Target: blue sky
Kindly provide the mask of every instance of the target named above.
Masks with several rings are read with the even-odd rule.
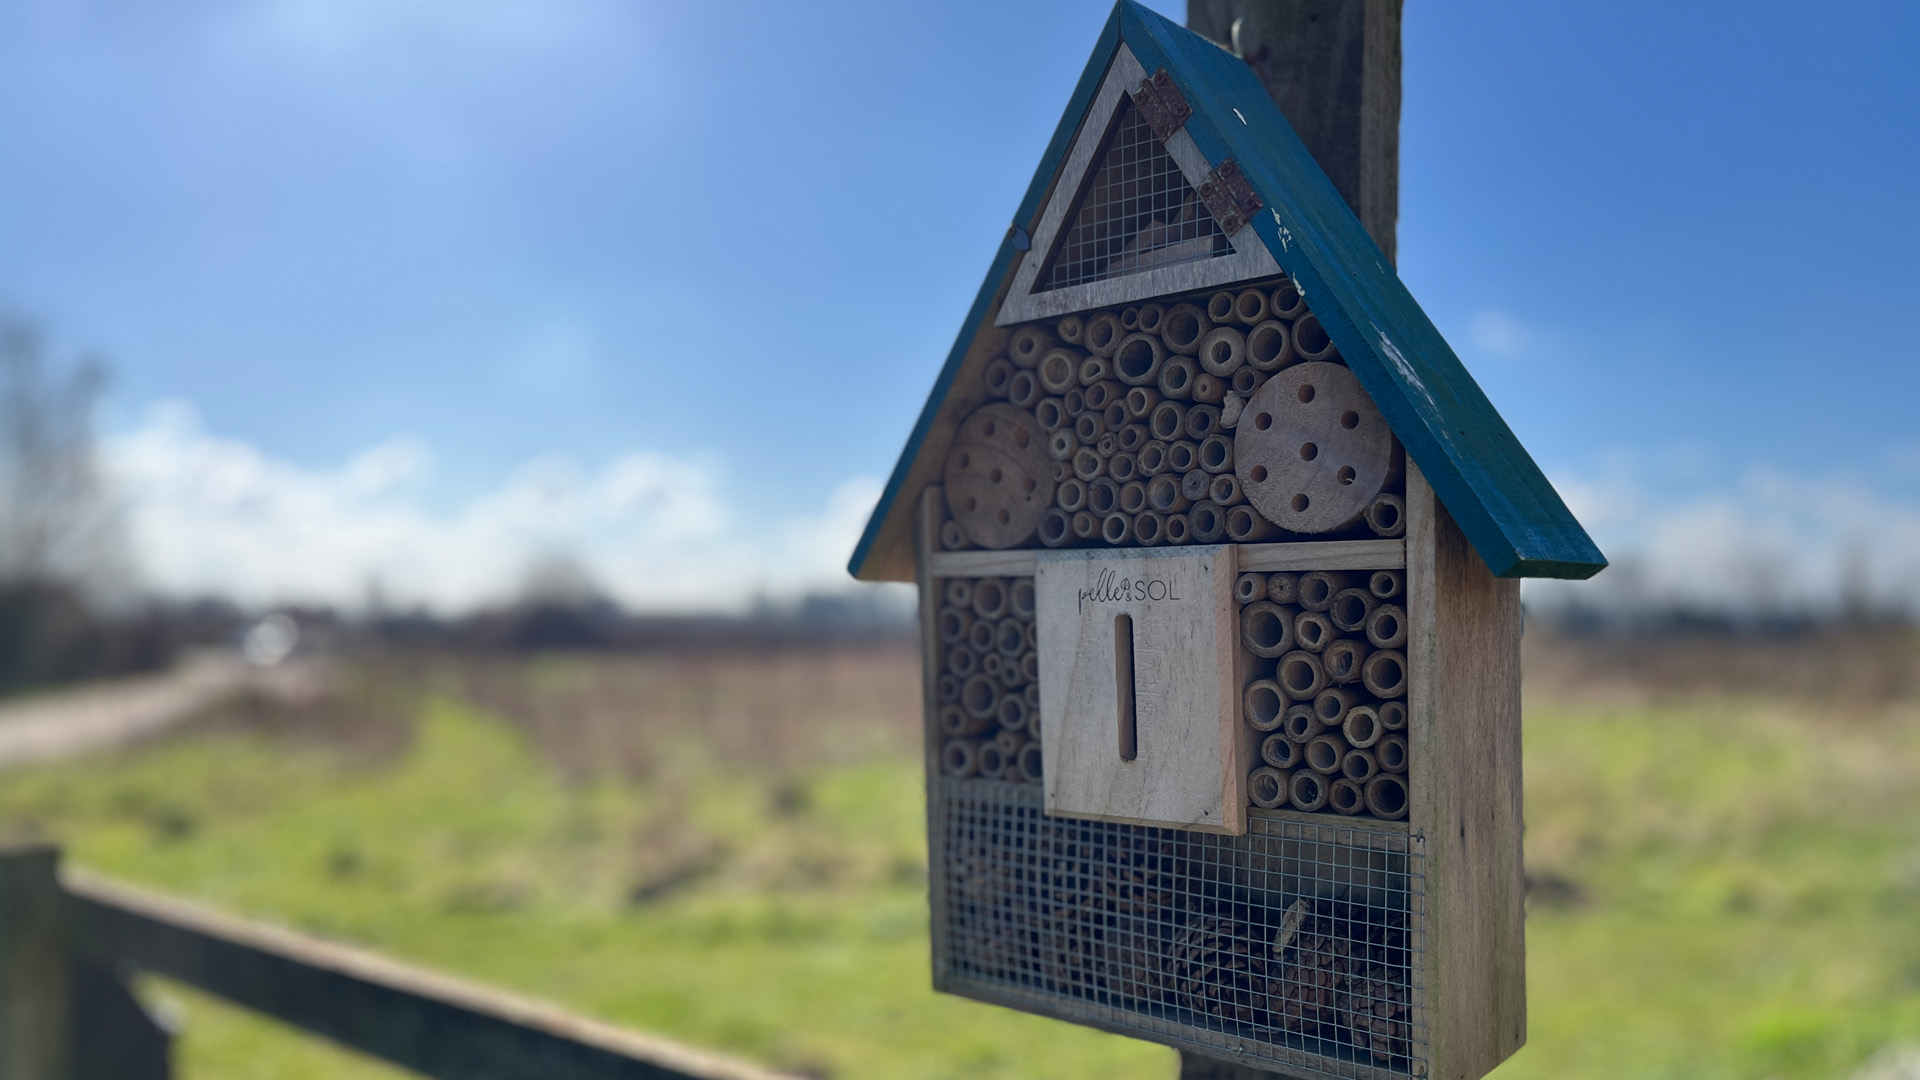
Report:
[[[643,5],[600,0],[196,0],[174,4],[25,0],[0,7],[0,306],[39,319],[62,345],[104,351],[117,377],[101,420],[149,580],[165,590],[353,600],[370,584],[451,607],[486,600],[539,551],[574,551],[634,603],[691,606],[829,582],[912,421],[1109,8],[1105,3]],[[1920,505],[1920,368],[1906,330],[1920,278],[1910,256],[1920,238],[1920,85],[1911,74],[1920,10],[1906,5],[1413,3],[1406,14],[1400,251],[1402,276],[1630,580],[1722,592],[1775,575],[1831,584],[1863,559],[1898,590],[1919,591]]]

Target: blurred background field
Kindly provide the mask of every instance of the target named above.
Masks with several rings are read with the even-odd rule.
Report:
[[[0,816],[8,833],[59,837],[78,865],[229,910],[376,949],[614,1020],[820,1077],[1169,1077],[1171,1051],[933,993],[928,988],[922,783],[916,738],[918,669],[910,642],[874,636],[836,643],[528,653],[431,650],[309,662],[305,677],[238,692],[169,734],[100,756],[0,773]],[[1912,632],[1885,626],[1767,635],[1578,636],[1538,624],[1529,631],[1526,730],[1530,1041],[1501,1077],[1843,1077],[1920,1028],[1920,671]],[[149,998],[182,1023],[179,1070],[187,1078],[395,1075],[378,1066],[169,984],[148,982]]]

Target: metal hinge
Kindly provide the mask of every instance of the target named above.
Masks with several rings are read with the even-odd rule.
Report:
[[[1264,202],[1250,184],[1232,159],[1227,159],[1209,173],[1208,178],[1200,185],[1199,196],[1224,233],[1230,237],[1247,225],[1253,215],[1264,206]]]
[[[1193,111],[1165,68],[1161,67],[1130,94],[1133,104],[1159,139],[1164,142],[1193,115]]]

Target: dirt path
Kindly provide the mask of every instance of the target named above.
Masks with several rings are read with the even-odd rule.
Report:
[[[262,673],[230,655],[197,656],[165,674],[107,681],[38,695],[0,705],[0,768],[72,757],[119,746],[155,736],[235,694],[270,673]]]

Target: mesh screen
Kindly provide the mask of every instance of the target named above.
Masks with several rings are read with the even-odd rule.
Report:
[[[1257,816],[1247,836],[1231,837],[1046,816],[1039,787],[988,780],[939,779],[935,821],[937,914],[936,952],[946,965],[949,988],[989,1000],[1289,1071],[1344,1077],[1425,1074],[1425,1026],[1414,1008],[1423,967],[1424,844],[1412,834]]]
[[[1103,279],[1138,270],[1231,254],[1229,241],[1153,131],[1124,97],[1098,168],[1074,210],[1071,225],[1041,277],[1040,292]]]

